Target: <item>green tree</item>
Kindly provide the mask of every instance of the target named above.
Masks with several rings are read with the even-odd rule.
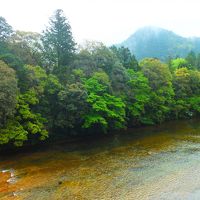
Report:
[[[112,50],[103,45],[99,46],[96,47],[92,52],[93,57],[94,55],[94,60],[97,70],[98,68],[103,70],[108,74],[110,75],[111,74],[113,69],[119,66],[123,66],[122,65],[117,57],[113,52]]]
[[[200,52],[198,55],[197,53],[196,60],[196,66],[199,71],[200,69]]]
[[[39,99],[40,101],[39,110],[46,119],[47,119],[48,123],[48,128],[51,132],[51,134],[54,134],[54,129],[56,132],[56,127],[58,127],[57,123],[60,110],[60,102],[59,97],[58,95],[61,90],[62,92],[63,87],[56,76],[51,74],[47,76],[47,77],[44,81],[43,91],[44,91],[42,95],[41,94]]]
[[[84,122],[83,127],[86,128],[98,127],[102,129],[105,133],[108,130],[123,128],[125,125],[125,105],[121,98],[116,97],[108,93],[108,88],[107,86],[100,83],[100,80],[98,80],[94,77],[91,78],[86,80],[85,83],[85,87],[88,93],[87,102],[89,107],[87,113],[83,116]]]
[[[129,89],[127,93],[126,98],[127,115],[129,119],[130,125],[143,124],[151,124],[152,122],[152,120],[148,118],[145,107],[148,103],[150,101],[151,89],[149,85],[148,79],[146,78],[142,72],[135,72],[134,70],[130,69],[127,70],[130,78],[127,85],[128,85]]]
[[[41,36],[40,34],[34,32],[16,31],[12,36],[9,41],[10,41],[9,46],[10,51],[24,63],[22,64],[37,65],[41,65],[41,46],[40,42]]]
[[[47,71],[53,71],[56,73],[63,74],[62,67],[67,66],[71,62],[74,55],[75,49],[75,43],[72,36],[71,29],[71,28],[62,10],[58,9],[51,18],[49,23],[49,27],[43,32],[42,41],[43,45],[43,49],[44,63],[47,68]]]
[[[10,50],[9,49],[9,40],[13,32],[12,27],[6,22],[5,18],[1,17],[0,18],[0,59],[3,60],[5,60],[1,57],[6,54],[11,54]]]
[[[11,26],[9,25],[3,17],[0,17],[0,60],[4,61],[7,65],[13,68],[16,72],[18,78],[19,78],[21,71],[20,71],[23,64],[21,59],[13,52],[11,47],[12,41],[11,43],[12,39],[11,38],[13,37],[14,33]],[[23,55],[22,56],[23,58]]]
[[[4,42],[10,37],[13,32],[12,27],[6,22],[5,18],[4,18],[0,16],[0,42]]]
[[[187,96],[191,96],[192,93],[190,85],[190,71],[186,68],[185,67],[183,68],[177,69],[175,72],[173,80],[173,86],[175,91],[175,95],[176,99],[183,99],[189,97]]]
[[[41,140],[43,140],[47,138],[48,137],[48,133],[44,124],[46,120],[38,113],[32,112],[34,111],[30,108],[35,105],[39,102],[35,92],[36,91],[30,90],[25,93],[18,96],[16,107],[16,112],[14,118],[10,119],[7,123],[6,126],[1,129],[0,130],[0,144],[4,144],[13,142],[15,146],[22,146],[24,141],[26,141],[32,137],[35,136]]]
[[[111,83],[112,87],[113,93],[118,96],[126,96],[128,88],[127,85],[127,81],[128,83],[129,77],[127,71],[120,63],[119,65],[117,65],[113,68],[111,73],[110,76]]]
[[[200,95],[200,72],[196,70],[191,70],[189,71],[190,73],[190,83],[192,95]]]
[[[21,78],[19,81],[19,85],[22,93],[28,91],[29,89],[33,89],[33,90],[37,92],[35,93],[39,96],[43,94],[44,90],[45,82],[47,79],[47,75],[44,69],[43,69],[39,66],[25,65],[24,67],[23,65]]]
[[[175,58],[177,59],[172,59],[169,66],[170,67],[170,71],[173,72],[177,69],[184,67],[188,67],[188,63],[186,59],[182,58]]]
[[[196,64],[197,60],[195,52],[191,51],[190,51],[186,57],[185,59],[186,59],[188,65],[187,65],[189,69],[195,69],[196,68]]]
[[[23,142],[28,140],[33,141],[38,138],[44,140],[48,135],[46,124],[47,120],[42,116],[41,102],[47,100],[44,96],[44,92],[46,84],[47,79],[47,75],[44,69],[38,66],[32,66],[28,65],[23,67],[23,80],[20,80],[21,93],[18,95],[14,113],[13,117],[9,117],[6,124],[1,128],[0,133],[0,143],[3,144],[10,143],[14,143],[14,145],[19,146],[23,145]]]
[[[4,126],[8,118],[12,116],[14,113],[16,104],[17,92],[18,91],[17,84],[17,80],[15,75],[15,71],[12,69],[7,65],[4,62],[0,61],[0,127]]]
[[[170,112],[171,107],[173,100],[174,95],[174,91],[172,85],[172,76],[167,65],[161,62],[159,61],[161,60],[151,58],[147,58],[147,59],[142,60],[140,64],[142,70],[145,76],[147,77],[152,91],[150,100],[146,108],[147,113],[154,123],[160,123],[165,120],[168,116]]]
[[[186,68],[181,68],[176,70],[174,75],[173,84],[175,92],[175,105],[173,110],[176,114],[176,118],[180,118],[179,117],[183,118],[187,117],[191,117],[194,115],[199,115],[200,111],[200,97],[199,99],[200,93],[200,72],[196,70],[190,70]]]
[[[116,46],[112,46],[111,49],[116,55],[122,64],[126,69],[135,69],[133,70],[137,71],[139,70],[139,66],[137,61],[134,55],[133,56],[128,48],[122,47],[117,48]]]
[[[87,111],[87,106],[86,101],[87,97],[87,93],[84,87],[80,82],[76,82],[76,83],[66,85],[59,93],[58,95],[59,105],[59,111],[58,113],[56,126],[61,128],[64,129],[73,129],[71,128],[77,129],[77,128],[82,126],[83,122],[83,116]]]
[[[84,76],[88,78],[88,77],[92,76],[92,75],[96,70],[97,72],[97,68],[96,63],[94,59],[94,57],[91,52],[87,51],[89,50],[83,49],[85,50],[80,50],[80,51],[76,56],[70,67],[71,72],[67,73],[70,75],[73,70],[81,70],[84,75]],[[66,80],[70,77],[68,76],[67,75],[65,80]]]

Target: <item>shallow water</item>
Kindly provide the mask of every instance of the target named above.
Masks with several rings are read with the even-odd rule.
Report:
[[[85,140],[70,144],[64,142],[59,145],[54,145],[50,148],[12,155],[4,156],[0,157],[0,199],[5,200],[15,199],[38,200],[60,200],[67,199],[71,200],[75,199],[86,200],[130,200],[168,200],[175,199],[200,200],[200,124],[198,119],[191,121],[177,121],[166,123],[160,126],[128,130],[125,132],[102,138]]]

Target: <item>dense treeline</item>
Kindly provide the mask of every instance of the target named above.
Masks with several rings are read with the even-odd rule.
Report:
[[[18,31],[13,31],[12,28],[3,17],[0,17],[0,139],[0,144],[13,144],[20,147],[26,141],[31,141],[44,140],[48,137],[52,137],[59,133],[69,135],[89,132],[94,133],[96,132],[107,133],[113,130],[134,126],[160,123],[166,120],[186,118],[197,116],[200,112],[200,64],[198,56],[192,52],[185,58],[177,58],[169,59],[167,63],[163,63],[159,60],[155,58],[146,58],[138,63],[134,56],[130,53],[129,49],[122,47],[118,48],[114,46],[108,48],[104,45],[100,43],[88,42],[82,47],[78,48],[73,38],[70,26],[61,9],[57,10],[50,20],[49,26],[42,34]]]

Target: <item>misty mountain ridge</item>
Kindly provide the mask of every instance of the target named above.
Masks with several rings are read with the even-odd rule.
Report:
[[[129,48],[131,52],[135,55],[138,60],[140,60],[146,57],[154,57],[158,58],[162,60],[166,60],[169,57],[178,57],[176,56],[185,57],[190,51],[194,51],[195,53],[199,53],[200,51],[200,37],[183,37],[173,32],[159,27],[147,26],[139,29],[127,39],[117,46],[123,46]]]

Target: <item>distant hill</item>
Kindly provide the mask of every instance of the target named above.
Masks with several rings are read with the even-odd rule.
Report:
[[[147,57],[154,57],[158,58],[162,60],[166,60],[168,56],[174,57],[179,56],[183,57],[185,56],[191,51],[198,53],[200,52],[200,38],[195,37],[191,38],[186,38],[178,35],[171,31],[166,30],[166,29],[155,27],[145,27],[143,28],[142,28],[137,31],[126,40],[117,46],[123,46],[129,48],[131,52],[135,55],[137,59],[141,59]]]

